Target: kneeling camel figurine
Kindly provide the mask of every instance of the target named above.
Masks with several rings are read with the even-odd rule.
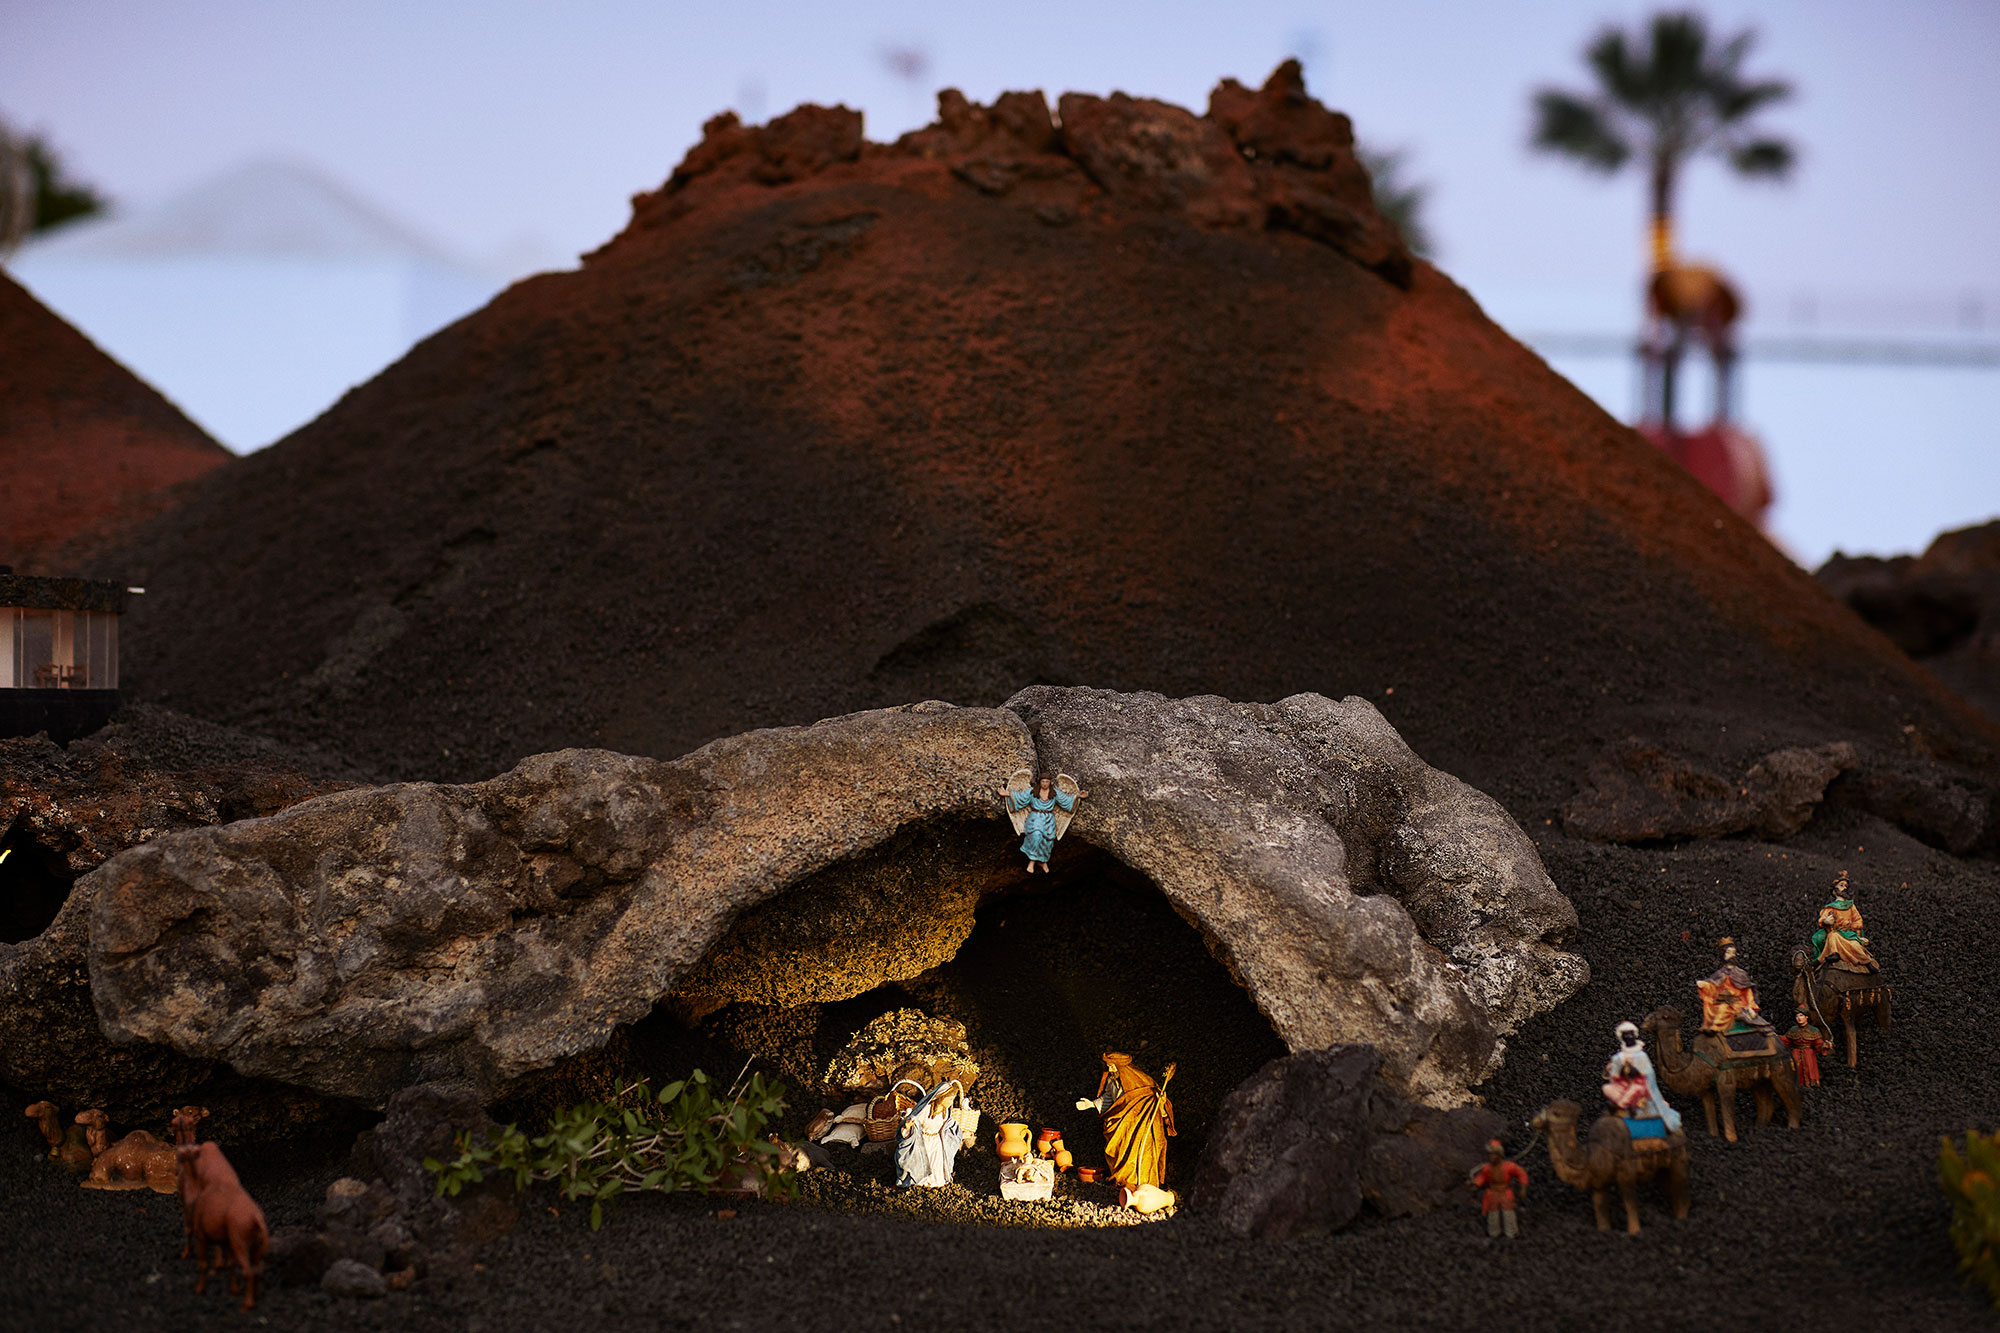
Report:
[[[1623,1200],[1628,1235],[1641,1231],[1637,1202],[1637,1183],[1657,1176],[1663,1180],[1675,1218],[1684,1219],[1689,1212],[1688,1153],[1685,1135],[1677,1129],[1667,1134],[1660,1147],[1640,1148],[1632,1138],[1627,1122],[1617,1115],[1601,1115],[1592,1126],[1587,1146],[1579,1143],[1576,1128],[1582,1110],[1576,1102],[1558,1099],[1543,1109],[1531,1123],[1547,1133],[1551,1163],[1557,1177],[1572,1187],[1590,1191],[1598,1229],[1610,1230],[1609,1190],[1615,1183]]]
[[[36,1122],[39,1131],[49,1146],[49,1157],[60,1162],[68,1170],[79,1173],[90,1170],[92,1156],[85,1129],[75,1124],[64,1127],[54,1102],[42,1100],[25,1107],[24,1115]]]
[[[84,1127],[92,1158],[88,1177],[81,1184],[87,1189],[126,1190],[150,1188],[159,1193],[172,1194],[179,1188],[173,1148],[145,1130],[134,1130],[114,1144],[109,1143],[107,1128],[108,1118],[101,1109],[90,1109],[78,1114],[75,1121]]]

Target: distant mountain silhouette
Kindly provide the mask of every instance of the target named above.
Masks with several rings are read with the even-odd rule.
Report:
[[[225,462],[231,455],[163,397],[92,344],[6,275],[0,272],[0,564],[12,564],[19,572],[68,573],[52,562],[65,544],[100,527],[145,517],[169,502],[168,489]]]

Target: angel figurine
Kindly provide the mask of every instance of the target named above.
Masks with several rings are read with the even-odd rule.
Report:
[[[1065,834],[1072,820],[1076,801],[1087,796],[1072,776],[1062,772],[1052,780],[1045,774],[1030,788],[1034,776],[1024,767],[1016,771],[998,793],[1007,804],[1007,811],[1016,833],[1025,835],[1020,847],[1028,862],[1028,873],[1033,873],[1038,865],[1044,874],[1050,873],[1048,864],[1055,842]]]

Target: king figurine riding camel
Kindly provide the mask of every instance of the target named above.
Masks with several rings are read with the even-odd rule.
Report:
[[[1832,899],[1822,906],[1810,945],[1792,950],[1793,998],[1797,1008],[1811,1015],[1823,1033],[1835,1018],[1843,1025],[1848,1066],[1855,1067],[1859,1061],[1855,1014],[1871,1008],[1875,1013],[1878,1030],[1890,1028],[1892,988],[1882,980],[1880,965],[1870,951],[1861,913],[1850,896],[1846,873],[1840,871]]]
[[[1734,941],[1722,939],[1723,966],[1696,985],[1703,1005],[1703,1020],[1691,1051],[1683,1050],[1679,1010],[1668,1007],[1653,1011],[1641,1025],[1659,1046],[1659,1078],[1668,1092],[1700,1096],[1711,1136],[1718,1132],[1718,1111],[1722,1136],[1732,1143],[1737,1141],[1733,1102],[1738,1088],[1749,1087],[1756,1097],[1758,1124],[1768,1124],[1774,1114],[1773,1096],[1786,1107],[1788,1128],[1799,1128],[1802,1104],[1790,1051],[1758,1009],[1754,983],[1738,963]]]

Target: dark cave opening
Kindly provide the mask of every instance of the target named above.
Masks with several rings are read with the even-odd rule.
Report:
[[[75,877],[62,854],[44,846],[17,823],[0,840],[0,942],[19,943],[40,936],[52,923],[68,897]]]
[[[1186,1185],[1223,1099],[1262,1064],[1285,1053],[1284,1043],[1203,938],[1147,877],[1076,838],[1060,844],[1051,876],[1027,876],[1006,832],[989,822],[910,829],[875,854],[831,869],[745,914],[673,996],[619,1037],[618,1059],[661,1082],[698,1066],[727,1079],[748,1059],[792,1089],[782,1131],[796,1137],[822,1105],[838,1110],[846,1101],[820,1083],[830,1058],[870,1020],[902,1007],[964,1023],[971,1057],[982,1069],[969,1097],[982,1114],[975,1147],[961,1158],[957,1179],[977,1192],[994,1193],[998,1173],[991,1140],[1000,1121],[1061,1130],[1079,1165],[1103,1166],[1101,1124],[1094,1110],[1075,1110],[1075,1100],[1095,1096],[1104,1050],[1124,1050],[1149,1075],[1178,1065],[1170,1087],[1178,1133],[1170,1148],[1168,1182]],[[855,961],[826,939],[899,957],[898,929],[922,937],[933,920],[953,917],[955,893],[964,912],[942,946],[924,944],[943,958],[913,975],[797,1002],[783,990],[819,963],[837,977]],[[890,1179],[889,1154],[836,1156],[866,1176]],[[790,957],[774,957],[754,946],[783,938],[801,941]],[[936,915],[900,926],[892,917],[898,902]],[[737,997],[773,986],[775,1003]]]

